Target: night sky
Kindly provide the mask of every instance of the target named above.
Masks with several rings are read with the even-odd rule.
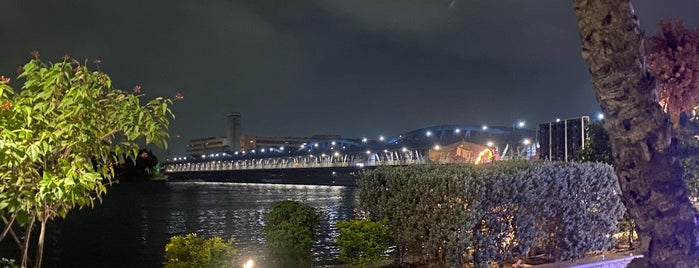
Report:
[[[243,133],[264,136],[309,136],[315,134],[339,134],[345,137],[394,136],[414,129],[441,124],[480,124],[508,126],[519,120],[526,120],[528,128],[535,128],[535,123],[561,118],[596,114],[601,110],[595,101],[587,68],[580,55],[579,37],[571,0],[295,0],[279,1],[257,0],[180,0],[158,1],[130,0],[108,1],[83,0],[0,0],[0,74],[15,76],[15,69],[27,61],[32,50],[40,51],[44,60],[58,61],[64,53],[81,60],[102,59],[101,69],[109,74],[117,87],[128,90],[139,84],[148,99],[157,96],[174,97],[178,91],[186,97],[172,108],[177,117],[171,124],[171,154],[183,153],[187,139],[225,135],[225,114],[239,111],[243,117]],[[658,19],[683,18],[688,26],[699,26],[699,0],[633,0],[643,30],[655,34]]]

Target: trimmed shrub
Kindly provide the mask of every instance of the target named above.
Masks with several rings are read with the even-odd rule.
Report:
[[[319,215],[316,209],[297,201],[286,200],[274,202],[272,210],[265,216],[265,225],[263,232],[266,238],[266,243],[267,265],[270,267],[312,267],[311,251],[313,244],[317,237],[316,230],[319,223]]]
[[[480,267],[498,266],[524,258],[534,251],[547,253],[551,258],[562,260],[581,258],[586,251],[608,249],[613,241],[612,234],[617,231],[617,221],[623,213],[618,182],[611,166],[598,163],[561,163],[517,161],[503,161],[484,165],[436,165],[397,167],[382,167],[365,173],[358,182],[360,206],[374,220],[385,219],[397,251],[396,262],[402,262],[405,255],[420,256],[443,265],[461,267],[468,262]]]
[[[170,242],[165,246],[165,257],[164,268],[180,268],[195,267],[210,268],[233,267],[237,267],[235,257],[236,251],[233,245],[233,238],[229,239],[226,243],[219,237],[215,237],[207,239],[199,237],[194,233],[183,236],[176,236],[172,237]]]
[[[385,227],[383,222],[378,222],[367,220],[351,220],[347,221],[339,221],[337,225],[340,234],[337,238],[337,244],[340,251],[339,260],[359,267],[364,267],[369,264],[383,259],[383,254],[388,249],[390,237],[389,230]]]

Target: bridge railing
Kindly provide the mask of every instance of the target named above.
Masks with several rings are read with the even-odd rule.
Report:
[[[349,167],[353,166],[362,167],[389,166],[414,165],[417,164],[426,164],[427,160],[423,158],[419,159],[389,160],[357,161],[330,162],[328,161],[322,162],[318,161],[308,162],[280,162],[262,161],[258,162],[248,161],[217,161],[186,163],[172,163],[165,166],[163,170],[167,173],[185,172],[208,171],[243,170],[285,169],[306,168],[320,168]]]

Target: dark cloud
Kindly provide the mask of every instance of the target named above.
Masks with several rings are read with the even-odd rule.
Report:
[[[182,135],[181,139],[172,141],[173,152],[182,153],[187,139],[224,135],[225,114],[232,111],[242,112],[245,134],[296,136],[329,133],[353,137],[368,135],[394,135],[417,128],[445,123],[508,125],[517,120],[526,120],[532,124],[555,118],[594,114],[599,108],[595,102],[585,64],[580,57],[578,34],[571,1],[557,0],[433,0],[300,0],[290,1],[248,0],[173,1],[0,0],[0,74],[13,74],[16,67],[24,63],[32,50],[41,50],[44,59],[55,60],[66,54],[82,59],[103,59],[102,69],[111,75],[117,86],[128,89],[139,83],[148,96],[174,96],[178,91],[186,97],[173,108],[178,118],[173,121],[171,133]],[[696,25],[699,2],[679,0],[661,1],[633,1],[644,28],[649,34],[657,30],[657,19],[682,17],[690,27]]]

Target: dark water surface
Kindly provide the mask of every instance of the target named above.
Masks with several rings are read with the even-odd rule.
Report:
[[[203,237],[218,236],[225,238],[234,236],[240,259],[252,258],[259,260],[263,257],[264,237],[261,231],[264,225],[264,217],[274,201],[289,199],[302,201],[320,210],[319,238],[313,249],[315,266],[325,266],[336,264],[338,251],[334,239],[337,234],[334,223],[351,218],[355,207],[355,188],[345,187],[220,183],[199,183],[153,182],[149,183],[125,183],[112,187],[102,203],[94,209],[87,209],[71,212],[65,220],[53,224],[48,235],[44,267],[162,267],[164,247],[171,236],[195,232]]]

